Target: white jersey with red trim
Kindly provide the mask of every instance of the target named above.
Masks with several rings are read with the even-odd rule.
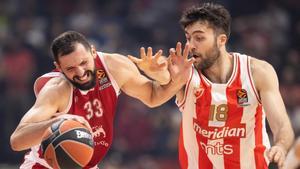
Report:
[[[113,134],[113,123],[117,104],[117,100],[120,90],[115,80],[110,73],[105,63],[104,58],[105,57],[102,53],[98,52],[98,56],[94,59],[95,63],[96,71],[96,79],[97,83],[93,88],[87,91],[82,91],[74,87],[70,94],[69,104],[66,109],[62,112],[56,112],[62,114],[67,113],[76,115],[81,116],[86,119],[89,123],[93,131],[93,137],[95,146],[93,155],[91,161],[83,169],[98,169],[97,165],[104,157],[112,144]],[[46,162],[43,158],[40,146],[38,145],[31,148],[31,150],[25,157],[24,163],[20,167],[20,169],[52,169]],[[47,82],[51,79],[59,76],[64,77],[62,73],[55,71],[53,71],[42,76],[37,79],[34,86],[34,91],[37,96],[39,92]]]
[[[217,84],[211,82],[200,72],[193,68],[189,81],[186,85],[184,98],[180,103],[176,102],[182,113],[182,121],[179,139],[179,156],[181,168],[186,169],[267,169],[269,163],[265,153],[270,147],[269,139],[265,127],[265,115],[256,90],[251,73],[250,66],[251,57],[237,53],[232,53],[234,61],[233,72],[229,80],[226,84]]]

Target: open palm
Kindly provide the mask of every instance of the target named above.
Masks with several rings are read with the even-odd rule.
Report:
[[[169,70],[172,81],[177,83],[178,84],[185,84],[187,81],[189,77],[191,70],[193,62],[195,61],[194,58],[188,59],[189,51],[189,46],[190,45],[186,44],[183,51],[182,50],[182,46],[180,42],[178,42],[176,46],[176,49],[172,48],[170,50],[170,54],[168,58],[168,70]]]
[[[168,67],[167,61],[162,55],[162,50],[160,50],[154,55],[151,47],[148,47],[147,52],[146,52],[144,47],[143,46],[140,50],[140,59],[130,55],[128,55],[128,58],[138,66],[138,68],[147,74],[149,74],[159,72],[166,71]]]

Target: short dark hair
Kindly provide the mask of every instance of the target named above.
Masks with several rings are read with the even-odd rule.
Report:
[[[209,25],[210,26],[218,33],[222,33],[226,34],[229,39],[230,33],[231,17],[227,9],[223,6],[219,4],[209,3],[204,3],[201,5],[197,6],[193,6],[184,11],[181,17],[180,22],[180,23],[184,30],[187,26],[188,26],[198,21],[203,22],[207,21]]]
[[[78,43],[82,44],[85,48],[86,50],[90,51],[91,49],[91,47],[89,43],[85,37],[81,34],[79,32],[73,31],[66,31],[54,39],[51,45],[51,49],[54,61],[58,62],[58,58],[61,56],[66,55],[72,53],[75,49],[75,45]]]

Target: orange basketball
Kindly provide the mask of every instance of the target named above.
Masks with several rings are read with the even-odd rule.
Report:
[[[41,146],[44,158],[51,167],[55,169],[73,169],[82,168],[88,164],[92,157],[93,153],[94,144],[92,135],[88,128],[79,122],[74,120],[63,119],[59,121],[52,124],[45,132],[43,136],[43,140]]]

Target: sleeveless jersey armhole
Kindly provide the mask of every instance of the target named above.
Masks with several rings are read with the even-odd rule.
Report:
[[[185,88],[183,92],[184,95],[183,96],[182,100],[178,100],[177,96],[175,100],[176,105],[180,108],[178,109],[182,109],[184,108],[184,104],[185,104],[188,91],[190,85],[194,72],[194,67],[191,68],[193,69],[191,69],[188,81],[185,86]]]
[[[101,61],[104,67],[106,72],[107,72],[109,78],[116,93],[116,96],[119,96],[120,94],[120,88],[110,72],[109,72],[108,68],[104,59],[105,55],[101,52],[97,52],[97,55]]]
[[[256,89],[254,81],[251,70],[251,57],[249,56],[247,56],[247,70],[250,82],[252,89],[252,90],[255,94],[257,100],[259,104],[261,104],[261,100]]]

